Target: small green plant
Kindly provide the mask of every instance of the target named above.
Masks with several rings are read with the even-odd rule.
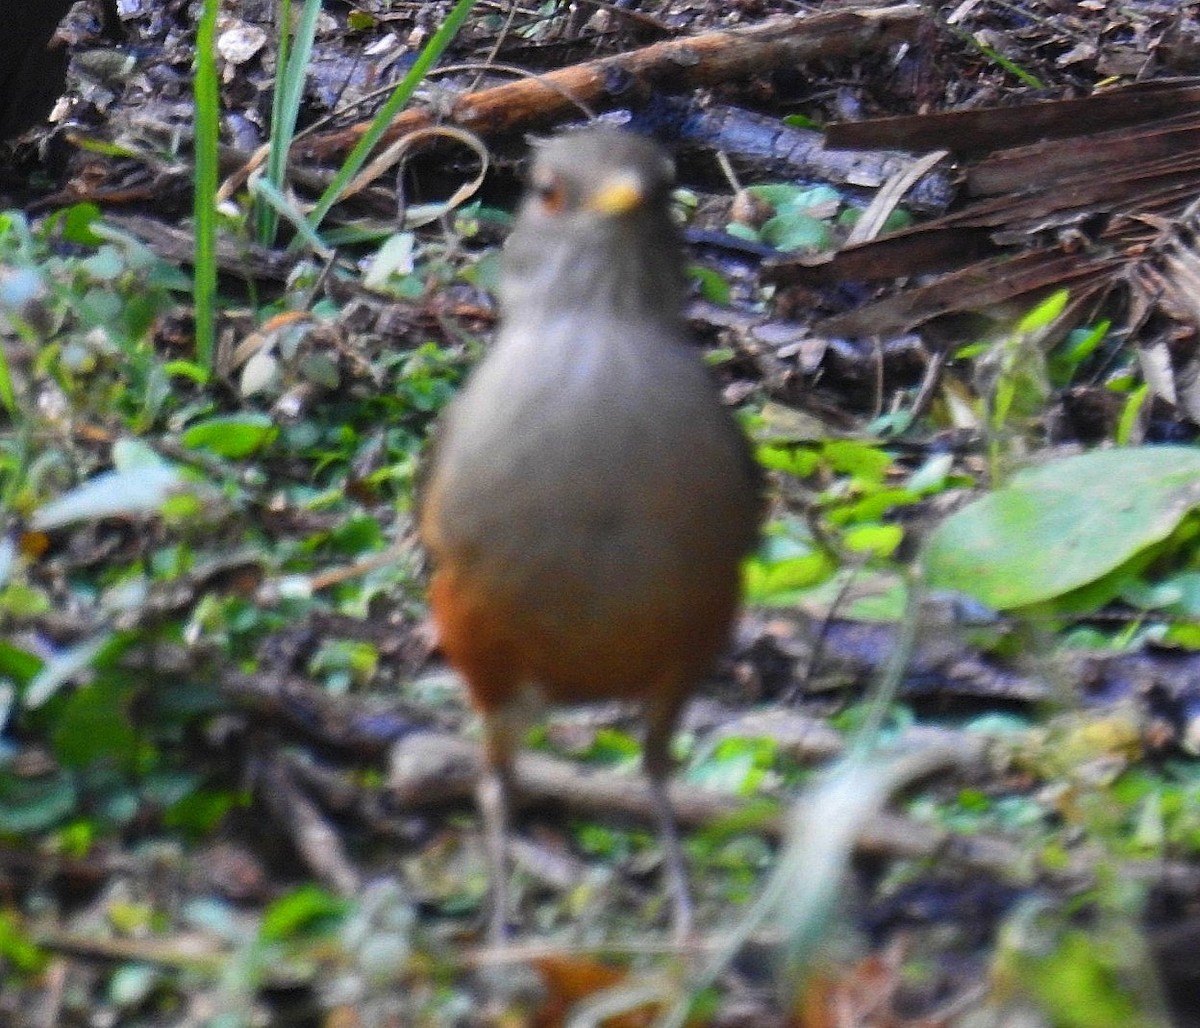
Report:
[[[895,483],[892,456],[875,441],[832,439],[809,443],[769,442],[758,447],[758,460],[768,469],[817,485],[810,500],[808,518],[784,518],[768,526],[762,547],[746,564],[746,590],[750,602],[787,606],[813,595],[813,590],[832,580],[839,570],[846,567],[890,568],[890,560],[903,538],[903,529],[891,519],[897,510],[916,503],[925,490]],[[940,482],[927,487],[936,492]]]
[[[987,432],[991,472],[995,484],[1003,481],[1007,467],[1006,458],[1024,453],[1034,429],[1042,415],[1051,392],[1051,383],[1043,339],[1067,304],[1069,296],[1064,289],[1052,294],[1032,309],[1007,333],[993,342],[974,344],[959,351],[958,357],[974,357],[980,395],[981,419]]]
[[[1171,1022],[1156,983],[1149,948],[1137,928],[1142,898],[1139,890],[1113,883],[1094,892],[1087,916],[1074,916],[1035,898],[1022,903],[1004,924],[993,963],[991,1003],[1003,1024],[1007,1019],[1034,1016],[1064,1028],[1163,1028]]]
[[[1108,337],[1112,321],[1105,319],[1092,326],[1074,329],[1068,333],[1066,339],[1050,353],[1048,361],[1048,374],[1052,385],[1056,388],[1065,388],[1074,381],[1078,372],[1093,356]]]
[[[219,107],[219,90],[215,46],[216,24],[219,7],[219,0],[203,0],[197,29],[195,95],[195,157],[193,210],[195,241],[193,300],[195,315],[196,361],[210,372],[215,358],[217,285],[216,241],[217,237],[216,200],[218,177]]]

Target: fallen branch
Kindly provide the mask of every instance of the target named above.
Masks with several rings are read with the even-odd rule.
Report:
[[[380,143],[384,147],[411,132],[443,121],[485,136],[507,133],[529,125],[550,123],[580,109],[579,104],[594,108],[630,103],[653,90],[677,93],[765,73],[820,58],[845,57],[913,40],[927,16],[919,5],[906,3],[882,8],[863,7],[802,18],[787,15],[749,27],[724,30],[654,44],[630,52],[602,58],[460,96],[446,116],[431,109],[407,109],[395,119]],[[308,138],[298,149],[304,160],[323,160],[347,152],[367,130],[361,123],[347,129]]]
[[[938,860],[943,866],[1025,880],[1038,873],[1063,881],[1090,881],[1103,863],[1115,869],[1116,859],[1081,851],[1063,869],[1038,869],[1026,842],[984,834],[966,836],[885,810],[858,836],[857,852],[888,859]],[[650,825],[656,822],[649,791],[641,777],[605,770],[582,770],[572,762],[526,752],[519,755],[516,768],[520,799],[532,806],[547,803],[560,804],[575,815],[625,818]],[[393,748],[388,787],[395,802],[416,809],[469,800],[483,766],[480,747],[456,736],[432,732],[412,734]],[[745,799],[674,781],[669,792],[680,825],[694,828],[733,818],[745,819],[751,808]],[[1119,873],[1128,879],[1155,884],[1172,893],[1192,895],[1200,890],[1200,868],[1178,861],[1126,861],[1119,864]],[[951,744],[940,734],[923,755],[926,773],[969,765],[979,758],[979,749]],[[786,828],[786,811],[768,814],[756,823],[756,830],[778,841]]]

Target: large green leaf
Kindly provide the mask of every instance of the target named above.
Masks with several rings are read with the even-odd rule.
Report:
[[[932,534],[922,559],[930,585],[965,592],[999,611],[1051,600],[1098,580],[1171,535],[1190,511],[1200,505],[1200,447],[1163,446],[1104,450],[1071,457],[1030,468],[1013,477],[1011,483],[952,515]]]

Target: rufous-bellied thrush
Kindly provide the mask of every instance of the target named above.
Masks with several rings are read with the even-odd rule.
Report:
[[[644,764],[657,814],[677,935],[690,928],[690,900],[675,820],[665,787],[671,766],[668,746],[682,706],[725,646],[738,605],[741,561],[755,543],[761,510],[760,479],[744,436],[723,404],[690,339],[682,316],[685,280],[680,239],[668,207],[673,168],[664,153],[647,139],[616,129],[595,127],[558,136],[537,149],[529,192],[504,252],[499,337],[443,417],[423,489],[419,530],[434,564],[429,598],[444,654],[463,677],[484,724],[487,767],[478,792],[492,873],[491,934],[501,938],[509,915],[504,855],[516,748],[541,705],[616,699],[640,701],[645,723]]]

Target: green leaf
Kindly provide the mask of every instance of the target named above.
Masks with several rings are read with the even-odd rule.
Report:
[[[244,413],[236,415],[218,416],[192,425],[182,436],[183,444],[194,449],[206,449],[220,456],[232,459],[245,458],[273,443],[279,431],[270,417],[260,413]]]
[[[736,738],[723,739],[700,761],[688,771],[687,780],[709,789],[746,796],[756,795],[767,772],[771,770],[778,753],[778,746],[773,740],[762,738]]]
[[[806,554],[772,561],[757,556],[746,561],[744,577],[747,602],[755,604],[788,604],[794,601],[796,593],[816,585],[830,577],[836,569],[836,564],[831,556],[822,551],[814,551]]]
[[[584,756],[589,762],[611,766],[627,765],[637,760],[640,753],[640,745],[636,738],[625,732],[611,728],[601,728],[596,733]]]
[[[834,209],[842,203],[842,196],[834,187],[826,185],[803,187],[788,183],[767,183],[748,187],[747,192],[753,196],[764,201],[778,212],[782,213],[786,211],[802,212],[817,207],[826,207]]]
[[[1143,384],[1129,392],[1129,397],[1122,410],[1115,434],[1115,442],[1122,446],[1127,445],[1133,437],[1135,428],[1138,424],[1142,407],[1150,397],[1150,389],[1148,384]]]
[[[764,443],[756,448],[756,459],[765,469],[783,472],[801,478],[813,474],[821,464],[821,455],[810,446],[790,443]]]
[[[1020,909],[1003,931],[1008,938],[996,959],[1004,979],[1021,983],[1021,989],[1038,1000],[1046,1023],[1067,1028],[1147,1028],[1162,1023],[1137,1005],[1128,989],[1137,950],[1132,925],[1123,939],[1120,932],[1066,928],[1052,923],[1053,915],[1039,919],[1044,922],[1031,927],[1029,909]],[[1021,918],[1028,923],[1016,927]]]
[[[1159,609],[1174,616],[1191,620],[1200,625],[1200,571],[1185,571],[1152,583],[1138,581],[1125,588],[1122,593],[1122,599],[1132,605],[1146,609]]]
[[[103,241],[103,237],[95,233],[94,227],[103,214],[97,205],[90,203],[78,203],[66,209],[61,223],[64,240],[81,246],[98,247]]]
[[[832,469],[837,472],[851,474],[855,479],[876,483],[884,481],[887,472],[893,462],[889,454],[875,445],[847,439],[848,440],[830,440],[824,444],[824,454]]]
[[[897,207],[886,217],[880,234],[888,234],[910,226],[914,221],[913,215],[905,210]],[[851,229],[860,222],[865,211],[857,208],[847,208],[838,215],[836,222],[839,227]]]
[[[260,929],[261,938],[265,941],[283,941],[311,928],[316,928],[342,916],[348,908],[348,902],[314,886],[305,885],[271,904],[264,914]]]
[[[132,769],[139,743],[130,717],[131,689],[127,686],[106,681],[83,687],[70,696],[57,717],[53,732],[55,754],[66,767],[80,767],[102,758],[108,758],[115,764]]]
[[[0,402],[14,422],[18,421],[19,413],[12,376],[4,349],[0,347]]]
[[[1193,622],[1174,625],[1168,628],[1159,641],[1158,645],[1193,651],[1200,651],[1200,623]]]
[[[1111,320],[1104,320],[1089,328],[1072,330],[1067,336],[1066,340],[1052,351],[1048,359],[1048,370],[1052,384],[1060,389],[1070,384],[1077,370],[1096,350],[1107,337],[1111,324]]]
[[[63,772],[33,777],[14,776],[0,770],[0,834],[27,835],[48,829],[68,818],[75,809],[77,798],[75,788],[69,775]]]
[[[830,523],[836,525],[849,525],[880,520],[884,515],[898,507],[914,505],[920,497],[909,489],[898,488],[874,487],[863,489],[861,497],[831,509],[828,515]]]
[[[26,933],[15,912],[7,910],[0,910],[0,965],[7,965],[20,973],[32,975],[40,971],[49,963],[50,955],[39,948]]]
[[[29,650],[22,649],[5,640],[0,640],[0,677],[9,678],[21,683],[29,683],[44,665],[45,661]]]
[[[796,113],[785,116],[782,122],[791,127],[802,128],[821,129],[821,123],[803,114]]]
[[[932,534],[922,560],[931,586],[961,591],[1000,611],[1052,600],[1096,582],[1174,532],[1188,512],[1200,505],[1200,449],[1176,446],[1100,450],[1028,469],[1015,476],[1010,484],[952,515]]]
[[[713,269],[697,264],[691,264],[688,269],[689,274],[699,285],[701,296],[709,302],[722,306],[729,306],[731,293],[731,286],[724,276]]]
[[[21,583],[15,583],[0,590],[0,613],[12,618],[29,618],[45,614],[52,609],[51,599],[44,591]]]
[[[849,528],[844,535],[844,544],[849,551],[872,554],[878,557],[885,557],[891,555],[899,545],[903,538],[903,529],[898,525],[863,525]]]
[[[90,257],[82,261],[79,266],[80,270],[92,279],[106,285],[111,289],[112,285],[127,269],[126,262],[115,246],[105,245]],[[96,305],[106,301],[110,306],[104,309],[111,312],[114,319],[124,303],[122,298],[107,291],[96,293],[92,303]]]
[[[461,276],[464,280],[482,290],[494,294],[498,291],[501,274],[502,259],[500,248],[491,248],[478,256],[473,262],[463,269]]]
[[[163,365],[163,372],[169,376],[185,378],[198,385],[205,386],[211,376],[205,368],[193,362],[184,360],[169,361]]]
[[[201,838],[215,828],[229,810],[248,804],[246,798],[227,790],[199,789],[180,798],[164,812],[163,823],[165,827],[179,829],[193,838]]]
[[[758,243],[762,241],[758,231],[747,225],[736,222],[730,222],[725,226],[725,230],[728,235],[753,243]]]
[[[759,234],[762,241],[782,251],[793,251],[797,250],[818,251],[831,249],[833,237],[831,227],[825,222],[802,211],[789,209],[769,219],[762,227]]]
[[[1014,331],[1023,334],[1031,333],[1045,328],[1051,325],[1064,309],[1069,299],[1069,294],[1067,290],[1057,290],[1038,304],[1018,321]]]
[[[374,518],[363,515],[350,518],[331,533],[330,540],[339,552],[354,555],[382,549],[385,543],[385,534],[378,521]]]
[[[340,676],[348,683],[352,681],[359,684],[366,684],[377,669],[379,658],[378,649],[369,641],[336,639],[324,639],[309,663],[309,672],[316,677],[344,673]]]
[[[763,201],[775,210],[793,204],[805,191],[804,187],[788,183],[765,183],[749,186],[746,191],[751,195]]]

